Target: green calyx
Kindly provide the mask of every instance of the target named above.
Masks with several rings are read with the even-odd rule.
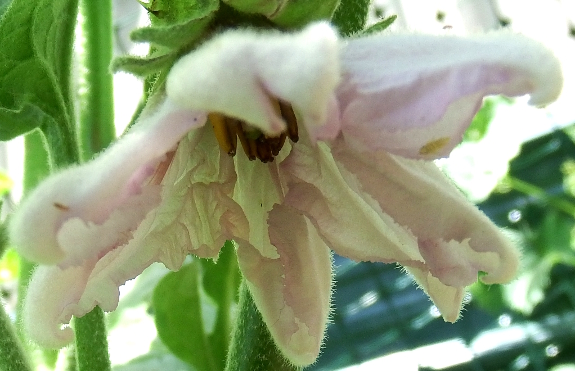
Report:
[[[252,14],[259,14],[264,16],[280,27],[289,29],[300,28],[311,22],[321,20],[330,20],[339,4],[339,0],[223,0],[223,2],[240,12]]]
[[[326,20],[330,20],[332,17],[341,0],[287,0],[285,4],[281,10],[269,18],[276,24],[282,27],[289,28],[301,28],[310,23],[315,21]]]
[[[114,71],[123,70],[141,76],[148,76],[152,74],[168,70],[175,61],[183,54],[194,47],[208,32],[209,27],[220,5],[218,0],[198,0],[194,1],[184,0],[152,0],[146,3],[140,2],[144,8],[148,11],[151,22],[150,26],[135,30],[131,35],[131,39],[136,42],[150,42],[150,54],[145,57],[121,57],[113,62],[112,67]]]
[[[226,4],[241,12],[252,14],[260,14],[269,17],[275,14],[284,7],[285,3],[290,0],[221,0]]]

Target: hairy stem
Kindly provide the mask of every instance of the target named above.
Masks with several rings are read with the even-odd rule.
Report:
[[[239,312],[237,318],[236,328],[233,333],[225,371],[296,371],[301,369],[292,365],[288,362],[277,348],[254,302],[244,280],[240,289]]]
[[[80,137],[83,161],[89,159],[96,153],[107,147],[115,139],[113,88],[113,78],[110,68],[113,53],[112,4],[110,0],[81,0],[80,5],[84,21],[82,26],[85,37],[83,61],[84,68],[85,92],[81,95],[80,112]]]
[[[93,310],[81,318],[74,318],[74,330],[75,328],[77,371],[107,371],[111,370],[111,366],[109,358],[107,336],[104,319],[104,313],[100,307],[95,307]]]

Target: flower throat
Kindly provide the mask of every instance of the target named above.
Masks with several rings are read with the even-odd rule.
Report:
[[[262,163],[272,162],[279,153],[285,143],[286,137],[295,143],[299,140],[297,120],[293,110],[290,104],[277,100],[273,100],[274,107],[277,113],[283,118],[286,123],[286,130],[278,136],[272,137],[265,135],[260,131],[249,126],[246,122],[217,113],[210,113],[208,117],[212,125],[216,138],[221,149],[231,156],[235,156],[237,148],[237,139],[239,138],[243,150],[247,157],[251,160],[259,159]]]

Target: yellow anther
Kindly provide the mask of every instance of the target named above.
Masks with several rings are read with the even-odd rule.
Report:
[[[266,135],[259,130],[249,126],[249,123],[217,113],[209,113],[208,117],[212,125],[216,138],[221,149],[233,157],[236,154],[238,137],[245,153],[250,160],[255,160],[256,158],[265,163],[274,161],[274,157],[278,155],[288,137],[294,142],[297,142],[299,138],[298,133],[297,119],[290,104],[272,98],[271,102],[277,114],[281,116],[285,121],[287,126],[285,131],[276,136],[271,137]]]
[[[421,155],[434,155],[438,153],[449,143],[451,138],[449,137],[443,137],[429,142],[424,145],[420,148],[419,153]]]
[[[222,150],[231,156],[234,156],[236,152],[236,145],[235,134],[230,133],[228,126],[226,122],[226,119],[223,115],[215,113],[210,113],[208,117],[211,123],[217,140]]]

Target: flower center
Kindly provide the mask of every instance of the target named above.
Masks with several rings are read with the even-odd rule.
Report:
[[[208,117],[212,125],[216,138],[221,149],[231,156],[235,156],[237,147],[237,139],[239,138],[243,150],[247,157],[251,160],[259,159],[262,163],[272,162],[279,153],[283,146],[287,137],[294,143],[299,140],[298,131],[297,120],[291,105],[288,103],[277,100],[272,100],[277,113],[283,118],[286,123],[286,130],[279,135],[274,137],[267,136],[260,131],[249,126],[249,124],[243,121],[217,113],[210,113]]]

